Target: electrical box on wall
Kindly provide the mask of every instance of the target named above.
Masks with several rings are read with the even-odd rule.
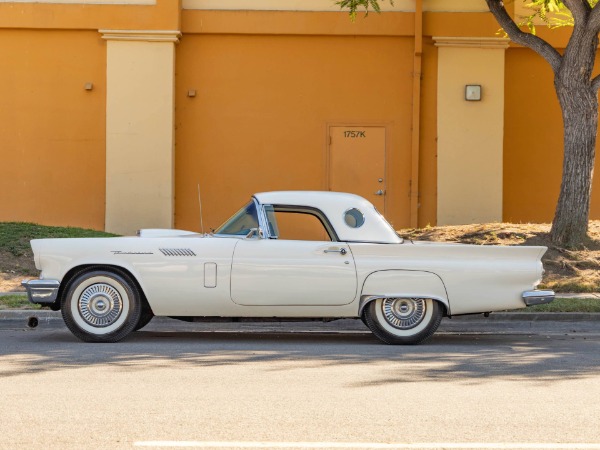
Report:
[[[481,101],[481,85],[466,85],[465,88],[465,100],[470,101]]]

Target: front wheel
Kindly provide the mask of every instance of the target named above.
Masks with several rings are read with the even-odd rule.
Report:
[[[149,305],[145,304],[142,307],[142,312],[141,310],[140,318],[137,324],[134,328],[134,331],[137,331],[143,328],[151,321],[154,316],[153,312]]]
[[[133,281],[127,274],[120,271],[92,270],[77,275],[69,284],[62,300],[61,312],[66,325],[75,336],[86,342],[116,342],[121,340],[134,330],[139,322],[142,309],[139,291]]]
[[[431,299],[409,298],[380,298],[368,304],[363,313],[364,322],[378,339],[387,344],[418,344],[432,336],[439,326],[443,316],[443,308],[439,302]]]

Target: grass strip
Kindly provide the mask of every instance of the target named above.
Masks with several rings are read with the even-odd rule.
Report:
[[[8,295],[4,296],[0,296],[0,310],[5,310],[9,309],[13,310],[34,309],[40,309],[41,305],[37,304],[33,304],[28,301],[27,296],[21,295]]]
[[[570,312],[587,313],[600,313],[600,299],[594,298],[556,298],[554,302],[544,305],[540,305],[507,312],[553,312],[566,313]],[[15,309],[40,309],[42,305],[36,304],[31,304],[24,295],[7,295],[5,296],[0,296],[0,310]]]
[[[31,223],[21,222],[0,222],[0,249],[6,251],[16,257],[30,254],[31,252],[29,240],[33,239],[50,238],[73,238],[96,237],[113,237],[117,235],[100,231],[70,227],[61,227],[45,226]]]
[[[556,312],[567,313],[571,312],[586,313],[600,313],[600,299],[596,298],[563,298],[557,297],[552,303],[534,306],[523,309],[516,310],[515,312]]]

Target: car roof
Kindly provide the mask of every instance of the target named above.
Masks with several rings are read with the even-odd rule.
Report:
[[[276,191],[258,193],[254,195],[260,204],[294,206],[316,208],[323,212],[335,230],[340,241],[390,243],[401,243],[402,239],[397,235],[392,227],[376,209],[372,203],[360,196],[348,193],[324,191]],[[345,213],[352,208],[358,209],[365,218],[364,225],[358,228],[352,228],[345,223]]]

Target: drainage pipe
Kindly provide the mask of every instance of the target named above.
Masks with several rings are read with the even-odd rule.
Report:
[[[412,109],[411,159],[410,203],[410,217],[411,227],[415,228],[418,227],[419,204],[420,197],[419,190],[419,168],[420,146],[420,124],[421,102],[421,80],[423,41],[423,0],[415,0],[414,28],[414,47],[413,70]]]

